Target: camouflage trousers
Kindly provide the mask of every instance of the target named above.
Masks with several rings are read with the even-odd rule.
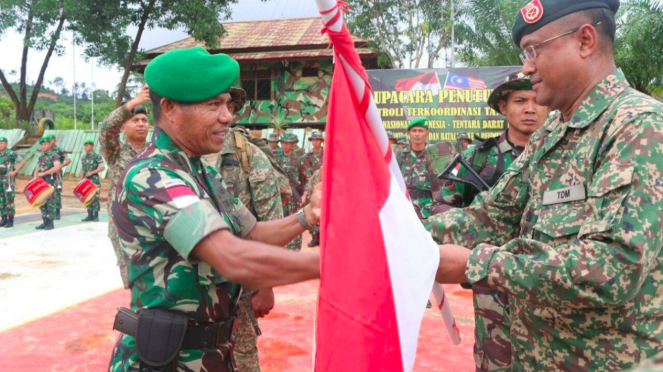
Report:
[[[257,345],[257,336],[251,322],[246,306],[243,302],[240,302],[240,312],[236,322],[238,322],[237,327],[233,335],[235,336],[234,355],[237,366],[237,372],[260,372],[260,368]]]
[[[61,185],[59,189],[56,187],[55,191],[54,196],[55,205],[57,209],[62,209],[61,196],[62,192]]]
[[[123,283],[125,289],[129,289],[129,285],[128,272],[127,264],[128,258],[122,249],[119,236],[115,226],[112,221],[111,215],[109,213],[109,222],[108,237],[110,238],[117,260],[117,266],[119,267],[120,273]]]
[[[98,178],[92,177],[93,178],[88,178],[100,189],[95,193],[95,197],[91,204],[90,203],[87,207],[87,211],[90,212],[99,212],[100,210],[100,194],[101,186],[100,182]]]
[[[506,293],[494,290],[476,287],[473,287],[473,294],[475,317],[475,333],[474,356],[476,367],[476,371],[511,371],[511,353],[512,347],[510,339],[510,329],[511,323],[508,306],[508,296]]]
[[[42,218],[47,218],[53,220],[55,219],[56,209],[56,202],[55,193],[53,193],[48,199],[46,203],[45,203],[40,207]]]
[[[15,212],[15,202],[14,204],[15,196],[15,192],[14,181],[12,178],[9,182],[5,177],[0,183],[0,216],[14,216]],[[12,191],[6,191],[10,189],[10,185]]]
[[[297,211],[297,204],[295,200],[291,200],[283,206],[283,213],[284,217],[286,217],[296,213]],[[286,248],[290,250],[300,251],[302,247],[302,235],[300,235],[287,244]]]

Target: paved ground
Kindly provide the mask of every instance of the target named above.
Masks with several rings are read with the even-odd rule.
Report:
[[[34,217],[40,212],[27,206],[23,195],[17,195],[19,222],[14,229],[0,229],[0,343],[0,358],[3,372],[34,371],[105,371],[117,333],[111,330],[115,309],[129,304],[129,293],[121,288],[121,283],[110,243],[106,237],[106,214],[102,213],[100,223],[81,223],[80,219],[85,216],[82,206],[73,198],[66,198],[64,216],[52,231],[36,231],[33,227],[39,223]],[[276,307],[270,315],[260,321],[264,334],[259,340],[260,357],[263,372],[298,372],[311,371],[314,315],[319,282],[314,281],[276,289]],[[457,286],[445,286],[463,337],[463,344],[454,347],[448,338],[439,313],[434,310],[427,310],[422,326],[415,372],[450,371],[457,372],[472,371],[473,316],[472,312],[471,293]],[[311,236],[305,235],[305,245]]]

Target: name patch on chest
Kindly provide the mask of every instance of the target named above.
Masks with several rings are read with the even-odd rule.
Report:
[[[585,188],[583,184],[576,185],[551,191],[546,191],[543,196],[543,205],[549,205],[573,201],[584,200],[586,197],[586,193]]]

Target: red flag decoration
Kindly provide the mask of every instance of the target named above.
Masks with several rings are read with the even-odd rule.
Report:
[[[434,277],[439,259],[438,247],[418,219],[406,194],[405,185],[371,94],[370,86],[350,34],[342,20],[341,11],[334,0],[316,0],[326,25],[322,32],[327,32],[334,48],[335,64],[329,101],[324,154],[321,230],[321,276],[316,327],[315,372],[359,371],[410,372],[414,364],[419,330],[427,299],[434,284]],[[458,332],[447,302],[443,307],[451,330]],[[459,342],[459,336],[456,332],[452,339]]]
[[[396,81],[395,86],[395,91],[427,90],[433,91],[433,94],[437,94],[442,88],[437,75],[434,71],[430,73],[425,73],[418,76],[412,78],[400,79]]]
[[[444,89],[452,90],[485,89],[488,87],[485,80],[477,78],[469,77],[449,72],[446,79]]]

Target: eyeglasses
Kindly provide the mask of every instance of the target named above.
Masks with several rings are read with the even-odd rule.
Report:
[[[524,48],[523,52],[519,56],[522,62],[525,63],[529,61],[533,61],[537,57],[537,53],[536,49],[541,47],[546,44],[556,39],[573,34],[580,30],[582,26],[569,31],[564,33],[545,40],[540,43],[533,45],[528,46]],[[598,22],[591,25],[595,27],[601,24],[603,22]]]

